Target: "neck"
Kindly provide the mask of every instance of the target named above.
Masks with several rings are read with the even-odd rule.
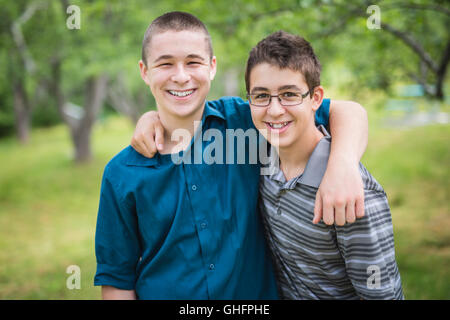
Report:
[[[295,142],[291,145],[285,148],[278,148],[278,152],[280,159],[280,168],[283,172],[287,181],[301,174],[304,170],[309,159],[317,144],[321,139],[324,135],[313,125],[309,129],[304,131],[302,135],[298,137]]]
[[[164,113],[160,113],[159,117],[163,127],[164,127],[164,147],[160,154],[167,154],[176,153],[181,151],[187,149],[202,118],[204,107],[198,110],[194,113],[186,117],[180,117],[170,114]]]

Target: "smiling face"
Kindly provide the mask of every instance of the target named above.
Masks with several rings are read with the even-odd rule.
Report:
[[[301,104],[292,106],[282,106],[277,97],[272,97],[270,105],[266,107],[260,107],[250,104],[253,121],[256,127],[270,143],[279,148],[289,148],[293,146],[312,130],[315,130],[314,113],[321,104],[323,96],[323,90],[321,86],[317,86],[314,90],[313,96],[307,95]],[[301,72],[286,68],[282,69],[268,63],[261,63],[252,68],[249,79],[249,94],[274,95],[282,94],[288,97],[294,94],[305,94],[309,89]]]
[[[147,58],[147,67],[141,60],[139,64],[142,78],[150,88],[155,98],[159,113],[175,119],[191,119],[200,120],[206,98],[210,88],[210,84],[216,74],[216,57],[210,57],[204,32],[200,31],[169,31],[154,35],[149,45],[150,49]]]

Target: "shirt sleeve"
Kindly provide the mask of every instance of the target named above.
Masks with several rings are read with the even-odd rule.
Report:
[[[395,258],[393,231],[390,209],[384,191],[369,190],[365,190],[365,215],[362,219],[357,219],[355,223],[342,226],[336,226],[336,232],[339,249],[345,261],[346,269],[348,275],[358,295],[363,299],[403,299],[402,287],[399,273]]]
[[[97,270],[94,279],[94,285],[107,285],[126,290],[134,290],[136,278],[136,267],[140,257],[141,251],[138,234],[137,220],[135,210],[120,197],[117,191],[118,189],[112,182],[109,168],[107,165],[103,176],[100,197],[95,239],[95,249],[97,264]]]
[[[322,103],[318,110],[315,113],[315,120],[316,126],[322,125],[327,128],[329,123],[330,103],[330,99],[323,99]]]

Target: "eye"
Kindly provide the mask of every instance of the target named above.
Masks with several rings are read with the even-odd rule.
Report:
[[[287,98],[294,98],[300,96],[297,93],[293,92],[284,92],[280,95],[282,95],[282,97]]]
[[[191,61],[186,64],[191,65],[199,65],[202,63],[198,61]]]
[[[269,94],[265,93],[259,93],[261,94],[256,94],[255,97],[255,99],[265,99],[269,98]]]
[[[161,63],[156,67],[165,67],[173,65],[172,64],[168,62],[164,62],[166,63]]]

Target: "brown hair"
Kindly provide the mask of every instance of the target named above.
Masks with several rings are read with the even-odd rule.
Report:
[[[191,31],[195,30],[197,31],[201,31],[205,33],[207,49],[211,59],[213,55],[212,43],[210,35],[205,25],[196,17],[191,14],[184,12],[174,11],[172,12],[168,12],[152,21],[145,33],[142,45],[142,60],[146,66],[147,64],[147,53],[149,45],[151,41],[152,36],[157,33],[162,33],[170,30],[177,31],[183,31],[187,30]]]
[[[288,33],[284,31],[278,31],[261,40],[250,52],[245,73],[245,80],[247,92],[249,93],[250,87],[250,74],[252,69],[257,65],[262,63],[266,63],[277,66],[281,69],[288,68],[302,73],[308,86],[311,91],[309,95],[313,95],[312,89],[320,85],[320,79],[321,65],[310,44],[302,37]]]

